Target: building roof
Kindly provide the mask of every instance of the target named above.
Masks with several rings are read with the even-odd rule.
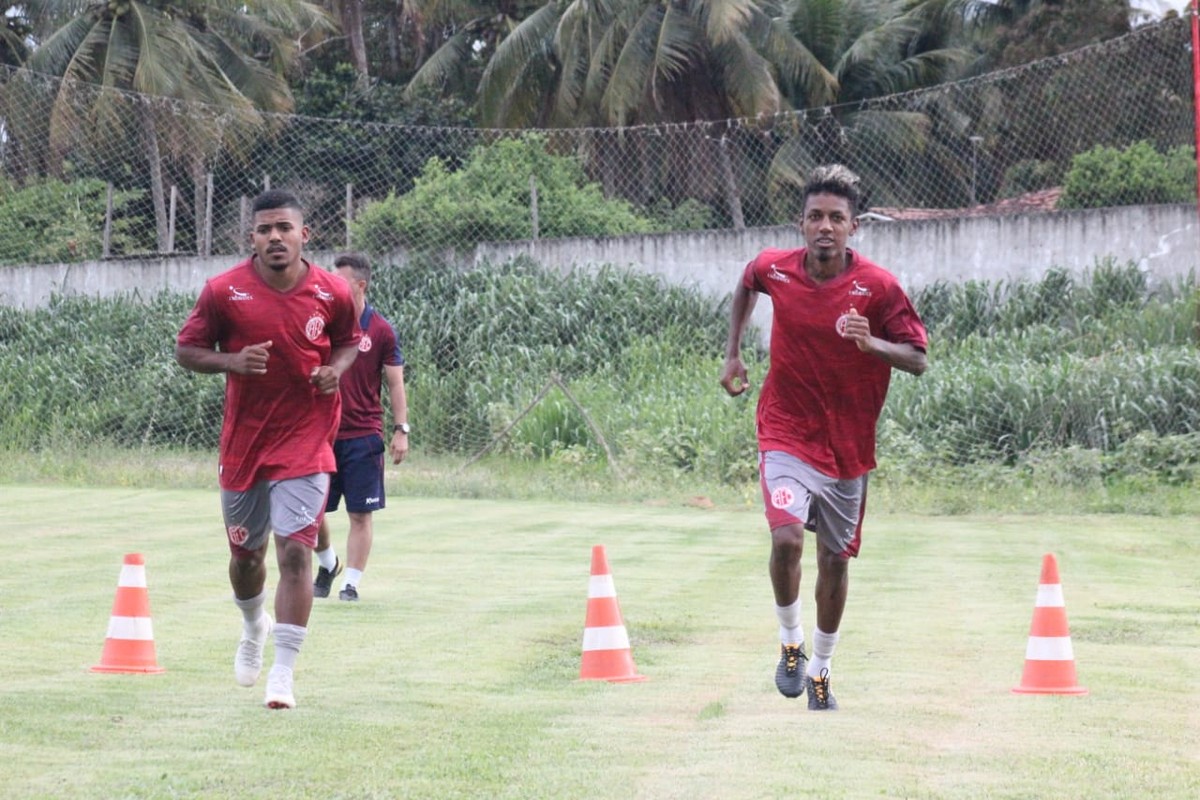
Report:
[[[1056,210],[1057,203],[1063,191],[1060,186],[1048,189],[1031,192],[1016,197],[1004,199],[991,204],[969,207],[945,209],[884,207],[872,207],[862,216],[868,219],[892,221],[941,219],[1006,215],[1028,213],[1044,213]]]

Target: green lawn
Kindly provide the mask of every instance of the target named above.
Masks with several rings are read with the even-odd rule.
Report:
[[[297,710],[277,713],[261,708],[262,686],[246,690],[233,682],[231,660],[240,625],[225,575],[226,552],[215,490],[109,489],[0,485],[0,528],[7,555],[0,585],[0,620],[7,648],[0,671],[0,760],[6,797],[423,798],[1196,798],[1200,788],[1200,521],[1194,516],[868,516],[863,556],[851,566],[852,587],[833,677],[841,712],[818,716],[776,694],[772,680],[778,642],[766,569],[767,537],[757,510],[671,506],[394,498],[376,520],[376,545],[358,605],[318,600],[297,672]],[[1042,556],[1057,553],[1083,697],[1017,695]],[[592,545],[605,544],[642,684],[577,681]],[[87,670],[99,660],[123,554],[144,554],[161,675],[100,675]],[[805,628],[813,629],[811,548],[805,559]],[[345,519],[337,516],[334,535],[344,548]]]

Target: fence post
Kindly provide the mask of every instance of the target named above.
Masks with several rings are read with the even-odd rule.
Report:
[[[538,193],[535,175],[530,175],[531,218],[532,226],[532,234],[531,238],[536,242],[539,238],[539,222],[538,199]]]
[[[204,231],[203,244],[204,256],[210,256],[212,251],[213,212],[214,177],[212,171],[206,174],[206,197]]]
[[[351,250],[351,223],[353,216],[353,183],[347,183],[345,187],[345,246],[347,250]]]
[[[269,191],[271,188],[271,182],[269,174],[264,173],[263,178],[263,191]]]
[[[172,184],[170,190],[168,217],[168,225],[166,249],[168,253],[174,252],[175,248],[174,244],[175,238],[177,203],[178,190],[176,185]]]
[[[113,185],[110,180],[106,185],[106,202],[105,219],[103,232],[102,251],[102,257],[106,259],[110,257],[111,247],[111,239],[113,208]]]
[[[1200,213],[1200,0],[1191,0],[1191,32],[1193,79],[1194,126],[1195,156],[1197,164],[1197,208]]]
[[[726,189],[730,213],[734,228],[739,231],[745,229],[745,220],[735,177],[732,166],[731,158],[728,151],[728,134],[723,134],[718,141],[718,145],[722,174]]]
[[[244,194],[240,196],[239,205],[239,221],[238,244],[239,252],[247,252],[248,248],[250,220],[249,205],[249,198]]]

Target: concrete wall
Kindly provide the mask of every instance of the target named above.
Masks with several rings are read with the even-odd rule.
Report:
[[[1097,259],[1109,257],[1138,263],[1154,281],[1200,273],[1200,221],[1194,204],[1075,211],[1046,214],[896,222],[864,221],[850,245],[895,273],[910,291],[939,280],[1039,278],[1052,265],[1081,273],[1093,267]],[[542,263],[564,269],[610,263],[642,269],[675,284],[695,286],[719,299],[730,291],[746,262],[763,247],[799,247],[802,240],[794,226],[781,226],[737,231],[724,230],[606,238],[579,238],[480,245],[473,254],[472,263],[505,261],[517,254],[528,254]],[[28,308],[46,305],[54,293],[108,296],[137,292],[146,297],[165,289],[196,292],[209,277],[233,265],[239,257],[175,257],[119,260],[64,265],[0,266],[0,304]],[[313,261],[328,266],[332,253],[313,253]],[[755,320],[762,324],[770,310],[764,308]]]

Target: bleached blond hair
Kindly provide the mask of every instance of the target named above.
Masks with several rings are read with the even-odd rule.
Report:
[[[857,174],[841,164],[828,164],[813,168],[801,194],[805,205],[809,196],[815,194],[830,194],[845,198],[849,203],[852,216],[856,216],[861,212],[862,192],[860,187],[861,179]]]

